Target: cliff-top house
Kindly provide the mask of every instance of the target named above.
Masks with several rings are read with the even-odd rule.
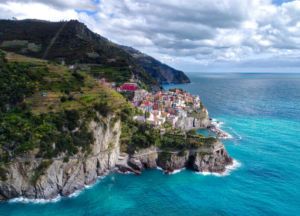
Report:
[[[139,88],[137,84],[138,83],[125,83],[119,87],[119,91],[126,91],[133,92],[139,89]]]

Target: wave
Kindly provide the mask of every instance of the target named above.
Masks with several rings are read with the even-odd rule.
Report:
[[[99,176],[96,181],[96,182],[93,183],[88,185],[83,185],[85,186],[81,189],[79,189],[74,192],[68,196],[66,197],[70,198],[74,198],[77,197],[84,191],[92,188],[101,180],[105,178],[108,174],[107,173],[102,176]]]
[[[233,136],[227,132],[225,132],[225,131],[221,129],[223,124],[225,123],[221,121],[219,121],[216,119],[212,119],[210,130],[217,135],[218,138],[223,139],[233,139]]]
[[[179,173],[187,168],[183,168],[181,169],[176,169],[173,171],[171,172],[166,173],[170,175],[171,175]],[[166,171],[162,168],[158,166],[157,167],[156,169],[161,171],[164,172]]]
[[[59,201],[64,197],[60,195],[59,195],[54,198],[50,199],[33,199],[22,197],[14,198],[9,200],[8,202],[11,203],[25,203],[40,204],[55,203]],[[104,179],[107,175],[106,173],[105,175],[101,176],[98,177],[95,183],[88,185],[84,185],[84,187],[75,191],[71,194],[65,197],[70,198],[74,198],[79,196],[85,190],[93,188],[100,180]]]
[[[8,202],[11,203],[26,203],[39,204],[54,203],[60,201],[62,197],[59,194],[57,197],[50,199],[31,199],[23,197],[14,198],[9,200]]]
[[[186,169],[184,168],[180,169],[177,169],[172,172],[168,173],[168,174],[173,175],[179,173],[184,170]]]
[[[233,160],[233,164],[229,165],[225,167],[226,169],[223,173],[209,172],[196,172],[196,174],[199,174],[204,176],[211,175],[219,177],[229,176],[231,173],[233,171],[239,168],[240,166],[241,168],[241,163],[239,161],[235,160]]]

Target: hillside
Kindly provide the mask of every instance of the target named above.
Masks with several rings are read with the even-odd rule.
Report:
[[[123,96],[111,89],[102,85],[90,75],[84,71],[78,70],[72,70],[59,64],[35,58],[30,58],[12,53],[4,53],[0,51],[0,87],[1,91],[0,98],[0,200],[23,196],[29,198],[53,198],[59,194],[67,195],[95,181],[98,175],[102,175],[115,165],[119,154],[119,139],[121,132],[121,126],[120,119],[126,119],[126,115],[133,111],[130,105]]]
[[[145,148],[161,142],[158,131],[148,125],[140,124],[132,119],[134,114],[141,112],[136,109],[127,101],[125,97],[113,89],[102,84],[96,79],[84,70],[74,70],[62,65],[44,60],[25,56],[9,52],[2,52],[0,49],[0,87],[1,91],[0,98],[0,162],[9,162],[28,153],[34,157],[51,158],[61,155],[70,156],[82,151],[89,151],[90,146],[93,142],[93,133],[89,129],[89,125],[91,121],[102,122],[109,117],[113,118],[114,123],[120,119],[122,123],[121,148],[124,152],[133,152],[138,148]],[[110,73],[116,73],[114,70]]]
[[[71,71],[66,67],[42,60],[27,57],[11,53],[6,54],[6,58],[4,58],[4,53],[0,52],[0,86],[1,90],[0,99],[0,128],[1,132],[0,141],[0,161],[7,162],[12,160],[19,156],[29,152],[38,157],[52,158],[63,153],[67,155],[72,155],[81,150],[87,151],[92,141],[92,134],[88,127],[88,123],[92,120],[100,121],[102,117],[113,115],[117,118],[125,113],[125,109],[132,107],[126,101],[124,97],[113,90],[107,87],[100,85],[96,80],[86,73],[82,71]],[[52,146],[54,141],[57,146]],[[101,117],[96,113],[101,113]]]
[[[147,55],[137,50],[130,47],[124,46],[122,46],[123,49],[133,57],[140,66],[142,66],[145,71],[161,83],[189,83],[190,81],[188,77],[181,71],[175,69],[165,64],[164,64],[150,56]]]
[[[167,172],[171,172],[175,169],[186,167],[198,171],[224,172],[225,166],[232,163],[232,159],[228,155],[223,145],[215,138],[198,135],[193,132],[185,132],[181,130],[166,128],[163,136],[160,129],[144,122],[135,121],[133,117],[142,111],[136,108],[118,92],[93,77],[93,73],[79,68],[74,69],[49,61],[25,56],[0,50],[0,201],[18,197],[50,199],[59,195],[66,196],[83,187],[96,181],[98,176],[102,176],[116,168],[122,172],[129,172],[139,173],[144,169],[160,166]],[[121,71],[110,69],[105,72],[117,74],[120,82],[123,77]]]
[[[129,71],[146,84],[154,86],[164,82],[169,82],[184,83],[189,81],[187,77],[182,73],[160,63],[154,59],[147,56],[147,59],[135,58],[126,48],[126,52],[122,47],[91,31],[83,24],[77,21],[59,22],[49,22],[37,20],[22,20],[18,21],[12,20],[0,20],[0,48],[4,50],[14,52],[28,56],[60,62],[64,62],[67,64],[91,64],[98,67],[108,67],[125,71]]]

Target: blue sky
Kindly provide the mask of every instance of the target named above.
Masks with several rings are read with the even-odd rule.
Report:
[[[273,3],[279,5],[281,5],[283,3],[293,1],[291,0],[273,0]]]
[[[19,19],[32,18],[56,21],[62,20],[77,19],[85,24],[94,31],[117,43],[133,47],[153,56],[161,61],[184,71],[205,71],[220,72],[224,71],[241,72],[300,72],[300,0],[222,0],[191,0],[187,1],[177,0],[163,0],[157,1],[147,0],[28,0],[0,0],[0,18],[8,19],[15,17]]]

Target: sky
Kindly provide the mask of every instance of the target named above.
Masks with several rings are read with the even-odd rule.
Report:
[[[32,18],[53,21],[76,19],[86,24],[90,29],[119,44],[131,46],[154,57],[163,62],[186,72],[300,72],[300,0],[181,0],[42,0],[0,0],[0,19],[10,19],[14,18],[21,19]]]

